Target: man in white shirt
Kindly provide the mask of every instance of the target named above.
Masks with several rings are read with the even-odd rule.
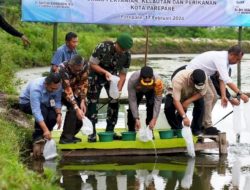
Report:
[[[238,97],[242,99],[246,103],[249,99],[247,95],[243,94],[240,90],[232,81],[228,73],[229,65],[238,64],[241,60],[244,54],[242,50],[239,46],[231,46],[228,51],[209,51],[201,54],[192,59],[190,63],[185,69],[202,69],[209,77],[217,72],[219,73],[220,84],[221,98],[221,102],[222,106],[226,106],[228,101],[226,97],[225,88],[225,84],[236,93]],[[212,120],[211,116],[212,110],[217,100],[217,94],[215,89],[211,80],[209,78],[208,82],[209,86],[206,93],[204,97],[205,105],[205,111],[203,119],[203,125],[205,129],[205,134],[212,135],[217,135],[219,131],[214,126],[213,128]]]

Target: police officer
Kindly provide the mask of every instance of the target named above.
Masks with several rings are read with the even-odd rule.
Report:
[[[87,97],[88,101],[87,116],[91,121],[94,127],[94,132],[88,139],[89,142],[96,142],[96,134],[95,125],[98,121],[97,116],[97,104],[99,100],[100,93],[103,87],[104,87],[107,92],[110,101],[109,101],[107,113],[107,122],[106,131],[114,131],[114,128],[117,122],[119,106],[119,101],[111,98],[109,94],[110,82],[109,82],[112,75],[117,75],[121,78],[118,83],[118,89],[121,94],[123,86],[125,82],[127,72],[130,66],[131,60],[131,54],[129,50],[133,45],[133,39],[128,33],[124,33],[119,36],[115,42],[109,41],[105,41],[97,45],[91,56],[89,60],[90,69],[89,80],[89,87]],[[117,135],[113,138],[116,139]]]
[[[141,125],[141,122],[139,116],[139,112],[138,107],[143,97],[144,95],[146,99],[146,113],[147,111],[146,125],[147,125],[152,129],[155,127],[157,119],[159,115],[161,107],[162,99],[163,87],[163,83],[159,76],[159,75],[154,73],[152,68],[148,66],[144,66],[141,70],[133,73],[130,78],[128,82],[128,97],[129,101],[128,118],[127,122],[129,130],[130,131],[134,131],[140,129]]]

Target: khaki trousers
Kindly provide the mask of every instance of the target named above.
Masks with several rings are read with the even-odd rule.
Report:
[[[208,88],[206,93],[204,97],[204,101],[205,107],[204,113],[203,120],[202,124],[205,129],[211,127],[212,127],[212,111],[217,100],[217,94],[214,86],[210,78],[208,80]]]

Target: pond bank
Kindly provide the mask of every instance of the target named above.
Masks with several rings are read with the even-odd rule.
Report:
[[[23,155],[29,154],[30,150],[28,147],[30,147],[31,134],[33,130],[33,126],[30,118],[18,110],[14,109],[10,106],[11,102],[15,102],[17,99],[2,93],[0,93],[0,150],[1,154],[0,159],[0,189],[22,189],[26,190],[37,189],[52,190],[56,189],[60,189],[56,183],[57,179],[54,174],[49,171],[45,171],[44,174],[40,175],[32,171],[27,169],[22,163]]]
[[[166,37],[164,38],[149,38],[149,54],[166,54],[195,53],[199,53],[207,51],[216,50],[227,50],[230,46],[238,44],[238,40],[217,39],[197,38],[170,38]],[[137,54],[141,54],[145,53],[145,43],[146,39],[144,38],[135,38],[134,41],[135,41],[134,45],[132,49],[132,53]],[[250,51],[250,41],[243,40],[242,43],[242,48],[244,49],[245,53],[249,53]]]

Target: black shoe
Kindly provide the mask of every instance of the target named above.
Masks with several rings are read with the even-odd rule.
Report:
[[[88,142],[92,143],[90,142],[96,142],[97,140],[96,139],[96,135],[94,134],[90,135],[88,137]]]
[[[194,136],[198,136],[202,134],[202,131],[198,130],[196,131],[192,131],[192,133]]]
[[[77,137],[73,137],[73,140],[76,142],[82,142],[82,139]]]
[[[77,142],[75,140],[71,139],[60,139],[59,144],[74,144]]]
[[[208,127],[210,128],[206,128],[204,131],[204,134],[207,135],[219,135],[217,134],[221,131],[214,127]]]
[[[198,139],[196,143],[204,143],[204,139],[198,137]]]
[[[122,136],[118,135],[115,133],[114,132],[113,139],[114,140],[122,140]]]

